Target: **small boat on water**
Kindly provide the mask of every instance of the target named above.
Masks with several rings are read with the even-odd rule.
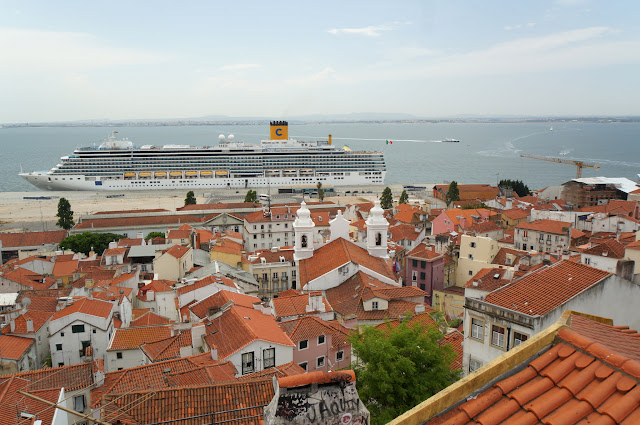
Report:
[[[447,138],[449,139],[445,139],[441,142],[459,143],[460,141],[456,139],[451,139]]]

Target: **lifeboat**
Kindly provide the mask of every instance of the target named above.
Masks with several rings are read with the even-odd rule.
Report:
[[[211,177],[213,174],[213,172],[211,171],[201,171],[200,174],[201,177]]]
[[[216,177],[227,177],[228,175],[228,171],[224,170],[219,170],[215,172]]]
[[[167,172],[163,171],[159,171],[154,173],[154,177],[159,178],[166,178],[167,174]]]
[[[283,176],[296,176],[297,174],[297,170],[295,169],[284,169],[283,172]]]
[[[178,171],[172,171],[171,173],[170,171],[170,176],[173,177],[182,177],[182,172]]]
[[[303,176],[313,176],[313,173],[314,175],[313,169],[301,169],[300,171],[300,175]]]
[[[197,177],[198,174],[197,171],[186,171],[185,174],[186,177]]]
[[[127,179],[134,179],[136,175],[134,172],[126,172],[128,173],[124,173],[124,178]]]
[[[149,177],[151,176],[151,172],[141,172],[137,175],[142,178],[143,177]]]

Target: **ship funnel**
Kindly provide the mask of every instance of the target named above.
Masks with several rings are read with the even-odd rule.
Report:
[[[288,133],[288,121],[270,121],[270,140],[286,140],[289,138]]]

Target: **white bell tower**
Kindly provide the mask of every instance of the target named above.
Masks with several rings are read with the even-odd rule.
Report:
[[[296,262],[300,260],[309,258],[313,256],[313,237],[315,224],[310,217],[310,212],[306,205],[307,204],[303,201],[300,208],[296,211],[297,217],[293,224],[295,239],[294,254],[294,258]]]
[[[388,258],[387,239],[389,224],[383,214],[384,212],[380,205],[380,201],[376,199],[374,207],[370,211],[369,216],[366,221],[367,231],[367,239],[366,244],[369,254],[376,257],[384,258]]]

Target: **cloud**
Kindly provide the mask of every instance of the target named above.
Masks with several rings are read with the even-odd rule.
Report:
[[[377,26],[369,26],[361,28],[335,28],[328,30],[329,33],[334,35],[343,34],[350,34],[363,35],[371,37],[375,37],[380,36],[382,32],[387,31],[391,31],[393,28],[387,25],[381,25]]]
[[[85,33],[46,31],[25,29],[0,28],[0,50],[2,54],[3,70],[38,71],[43,70],[81,72],[86,70],[125,65],[150,64],[164,62],[170,59],[166,56],[131,48],[115,47],[104,46],[95,36]]]
[[[508,31],[524,28],[531,28],[535,26],[537,24],[533,22],[528,22],[530,23],[523,24],[509,25],[504,27],[504,29]]]
[[[233,65],[226,65],[219,68],[221,70],[241,70],[245,69],[258,68],[262,66],[258,64],[235,64]]]

